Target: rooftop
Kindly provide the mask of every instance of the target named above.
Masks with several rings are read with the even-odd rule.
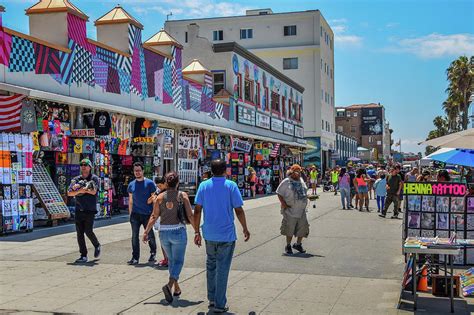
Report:
[[[367,104],[355,104],[344,107],[340,106],[336,107],[336,110],[356,109],[369,108],[377,108],[382,107],[384,106],[379,104],[381,103],[375,104],[377,103],[369,103]]]
[[[95,21],[95,25],[114,24],[124,23],[128,23],[132,24],[141,29],[143,29],[143,25],[134,18],[124,9],[119,5],[117,5],[117,6],[107,13]]]
[[[85,20],[88,20],[88,16],[75,6],[68,0],[40,0],[40,1],[26,10],[26,15],[35,14],[47,13],[62,12],[67,12],[77,16]]]
[[[177,47],[182,48],[182,45],[174,38],[162,28],[159,32],[154,35],[144,43],[144,45],[149,46],[172,45],[173,45]]]
[[[193,59],[191,63],[182,70],[182,73],[185,74],[211,74],[211,71],[204,67],[200,61],[196,59]]]

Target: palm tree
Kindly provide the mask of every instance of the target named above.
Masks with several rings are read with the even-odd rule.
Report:
[[[448,97],[448,99],[444,102],[443,103],[443,108],[446,114],[448,129],[450,132],[454,132],[459,131],[460,119],[459,120],[460,108],[460,103],[459,99],[451,98],[453,97]]]
[[[467,129],[469,117],[468,113],[474,88],[474,55],[469,58],[465,56],[461,56],[450,64],[449,68],[447,70],[447,78],[450,83],[447,89],[448,99],[451,99],[459,101],[459,112],[461,115],[460,120],[461,126],[463,130]]]

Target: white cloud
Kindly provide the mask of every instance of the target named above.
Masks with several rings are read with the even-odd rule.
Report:
[[[456,34],[446,35],[433,33],[428,35],[419,37],[400,39],[395,43],[395,46],[388,47],[383,50],[390,52],[397,52],[410,53],[424,59],[439,58],[449,56],[457,56],[467,54],[471,54],[474,50],[474,34]],[[395,39],[391,39],[391,41],[395,41]]]
[[[132,9],[139,14],[147,14],[151,12],[159,12],[165,15],[171,12],[179,18],[197,18],[221,16],[225,16],[244,15],[246,10],[250,8],[236,3],[211,0],[182,0],[177,6],[177,1],[173,0],[163,0],[159,1],[143,0],[129,0],[126,2],[154,3],[155,5],[149,7],[145,6],[136,6]]]
[[[389,22],[391,23],[387,23],[385,27],[388,28],[395,28],[399,26],[399,23],[395,22]]]
[[[357,35],[351,34],[347,34],[349,29],[347,25],[347,19],[343,18],[338,19],[334,19],[329,21],[334,34],[334,42],[336,46],[345,47],[360,47],[362,44],[363,38]]]

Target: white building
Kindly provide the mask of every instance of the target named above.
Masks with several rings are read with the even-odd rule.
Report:
[[[321,153],[316,160],[307,162],[325,167],[330,166],[330,152],[335,150],[336,135],[335,131],[334,66],[334,34],[319,10],[283,13],[273,13],[271,9],[248,10],[244,16],[195,19],[169,21],[165,22],[165,30],[186,47],[189,43],[188,25],[193,23],[199,26],[199,34],[215,44],[229,42],[236,42],[264,60],[279,71],[304,87],[304,133],[306,138],[320,147]]]

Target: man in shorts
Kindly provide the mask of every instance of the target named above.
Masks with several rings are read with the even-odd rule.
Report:
[[[310,180],[310,182],[312,190],[312,195],[316,195],[317,194],[316,190],[317,184],[318,172],[314,164],[313,166],[312,164],[311,169],[309,174]]]
[[[306,253],[302,246],[302,239],[309,236],[309,225],[306,214],[306,208],[308,203],[307,192],[307,187],[305,183],[301,178],[301,173],[302,169],[298,164],[294,164],[288,172],[288,177],[281,182],[276,191],[281,204],[281,212],[283,216],[281,228],[281,234],[286,236],[286,243],[285,252],[289,255],[293,254],[292,248],[301,253]],[[293,237],[297,237],[297,242],[292,245],[291,244]]]

